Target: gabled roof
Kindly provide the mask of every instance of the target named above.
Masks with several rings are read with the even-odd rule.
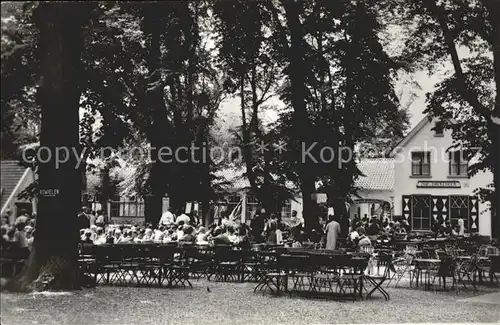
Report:
[[[399,142],[391,152],[389,157],[393,157],[412,139],[413,139],[416,134],[421,130],[429,123],[432,121],[432,117],[430,115],[426,115],[405,137]]]
[[[221,169],[214,172],[214,176],[217,178],[213,183],[218,184],[230,191],[237,190],[241,190],[245,189],[250,188],[250,184],[247,177],[244,174],[246,169],[242,168],[229,167],[227,168]]]
[[[246,169],[245,167],[229,167],[220,169],[213,173],[217,179],[213,181],[215,185],[219,185],[229,192],[232,192],[241,190],[250,189],[251,187],[250,183],[247,176],[245,175]],[[290,181],[286,181],[285,185],[289,190],[296,191],[297,187]],[[271,175],[272,177],[276,177],[276,175]]]
[[[384,158],[378,159],[362,159],[357,165],[358,169],[362,172],[364,176],[359,176],[355,182],[355,186],[361,189],[372,190],[393,190],[394,186],[394,159]]]
[[[20,165],[18,161],[10,160],[6,160],[4,161],[0,161],[0,173],[1,191],[0,204],[2,212],[4,211],[4,207],[12,194],[21,180],[27,169],[26,167]]]

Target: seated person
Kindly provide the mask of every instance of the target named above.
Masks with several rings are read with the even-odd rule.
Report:
[[[368,247],[372,246],[370,239],[365,235],[365,231],[364,228],[360,227],[356,230],[359,234],[357,245],[358,248],[361,249],[364,247]]]
[[[154,232],[153,239],[154,242],[162,242],[162,241],[164,234],[165,229],[164,226],[160,226],[158,230],[157,228]]]
[[[146,228],[144,232],[143,239],[142,237],[142,242],[149,243],[153,242],[153,232],[151,228]]]
[[[207,229],[204,227],[200,227],[197,234],[196,239],[196,243],[201,245],[208,244],[207,237]]]
[[[184,229],[184,235],[177,241],[184,243],[190,243],[194,244],[196,240],[196,238],[194,234],[194,228],[190,226],[186,225]]]
[[[164,234],[163,241],[161,242],[165,243],[169,243],[175,241],[174,238],[175,235],[174,230],[175,229],[171,228]]]
[[[242,226],[241,225],[238,229],[238,233],[236,243],[239,247],[245,249],[249,249],[251,246],[250,240],[247,234],[247,232],[246,227]]]
[[[186,224],[182,221],[180,221],[178,226],[177,228],[176,235],[177,239],[179,239],[183,237],[184,235],[184,224]]]
[[[229,239],[232,243],[235,243],[237,240],[237,234],[236,236],[233,226],[231,226],[227,227],[227,228],[226,234]]]
[[[215,245],[232,245],[232,243],[226,234],[221,228],[217,227],[216,229],[215,227],[213,241]]]
[[[85,233],[85,238],[82,242],[82,243],[87,244],[93,244],[93,242],[91,238],[92,236],[92,232],[90,230],[86,230]]]
[[[132,239],[130,235],[130,230],[128,229],[124,229],[121,239],[120,243],[130,243]]]
[[[94,244],[96,245],[100,245],[105,244],[107,239],[102,228],[100,227],[98,227],[97,230],[97,236],[95,240],[94,239]]]
[[[112,228],[108,228],[107,230],[106,237],[106,244],[114,244],[115,238],[113,235],[114,230]]]

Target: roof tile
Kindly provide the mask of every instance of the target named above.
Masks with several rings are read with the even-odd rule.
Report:
[[[2,207],[7,201],[12,192],[13,191],[23,175],[26,169],[26,167],[20,165],[18,161],[10,160],[0,161],[0,174],[1,190],[0,207]]]
[[[358,167],[364,176],[359,176],[355,184],[358,188],[370,190],[393,190],[394,186],[394,159],[380,158],[382,159],[363,159],[358,163]]]

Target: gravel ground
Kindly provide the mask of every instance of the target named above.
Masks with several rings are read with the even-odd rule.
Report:
[[[392,300],[386,301],[378,295],[367,301],[343,302],[302,298],[276,297],[253,293],[254,283],[217,283],[202,280],[193,282],[194,289],[169,289],[110,287],[101,286],[72,293],[22,294],[1,293],[1,325],[20,324],[104,324],[233,324],[290,324],[333,323],[406,323],[411,322],[428,323],[445,322],[449,323],[478,322],[500,322],[500,304],[465,302],[459,300],[500,290],[499,288],[481,288],[477,294],[471,290],[444,292],[424,291],[419,289],[401,288],[389,288]]]

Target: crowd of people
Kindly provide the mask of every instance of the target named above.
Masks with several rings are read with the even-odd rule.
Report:
[[[240,223],[226,215],[215,223],[206,227],[202,225],[196,210],[192,213],[166,211],[161,217],[158,224],[134,225],[118,225],[109,223],[102,210],[93,214],[88,207],[82,207],[77,219],[81,243],[104,244],[137,243],[167,243],[171,242],[205,244],[221,244],[247,246],[253,244],[284,245],[290,247],[302,247],[305,242],[312,243],[317,247],[322,247],[335,250],[341,234],[340,217],[329,215],[326,223],[306,232],[304,228],[304,219],[298,216],[297,211],[292,211],[290,219],[285,222],[281,220],[281,216],[272,213],[267,214],[265,209],[258,209],[249,224]],[[365,214],[364,218],[355,217],[349,221],[349,229],[347,238],[341,238],[346,247],[361,248],[373,245],[375,240],[384,240],[388,241],[396,239],[404,240],[410,228],[406,221],[393,221],[386,217],[373,216],[369,219]],[[2,218],[2,234],[1,251],[11,248],[21,248],[31,250],[35,236],[36,214],[28,215],[27,211],[22,211],[13,224],[9,224],[10,216],[9,211]],[[464,235],[464,224],[461,218],[453,228],[446,222],[437,222],[433,230],[436,236]]]
[[[7,210],[1,221],[1,235],[0,251],[13,250],[11,249],[19,250],[19,249],[28,251],[31,250],[33,244],[35,233],[36,217],[36,213],[29,214],[24,210],[20,211],[20,215],[15,220],[13,224],[11,224],[11,211]]]
[[[233,220],[228,216],[223,216],[218,222],[206,227],[201,224],[197,212],[187,213],[180,211],[174,213],[170,210],[163,213],[157,225],[150,224],[142,225],[125,225],[105,224],[105,222],[99,222],[100,218],[91,214],[88,208],[84,207],[78,217],[78,222],[80,230],[80,238],[83,243],[92,243],[96,245],[105,244],[136,243],[167,243],[171,242],[205,244],[220,244],[248,246],[252,243],[280,244],[284,242],[283,233],[288,226],[281,222],[276,215],[271,214],[267,217],[264,210],[258,211],[253,219],[250,226]],[[299,220],[295,227],[300,227],[304,223]],[[292,212],[293,218],[298,219],[297,212]]]

